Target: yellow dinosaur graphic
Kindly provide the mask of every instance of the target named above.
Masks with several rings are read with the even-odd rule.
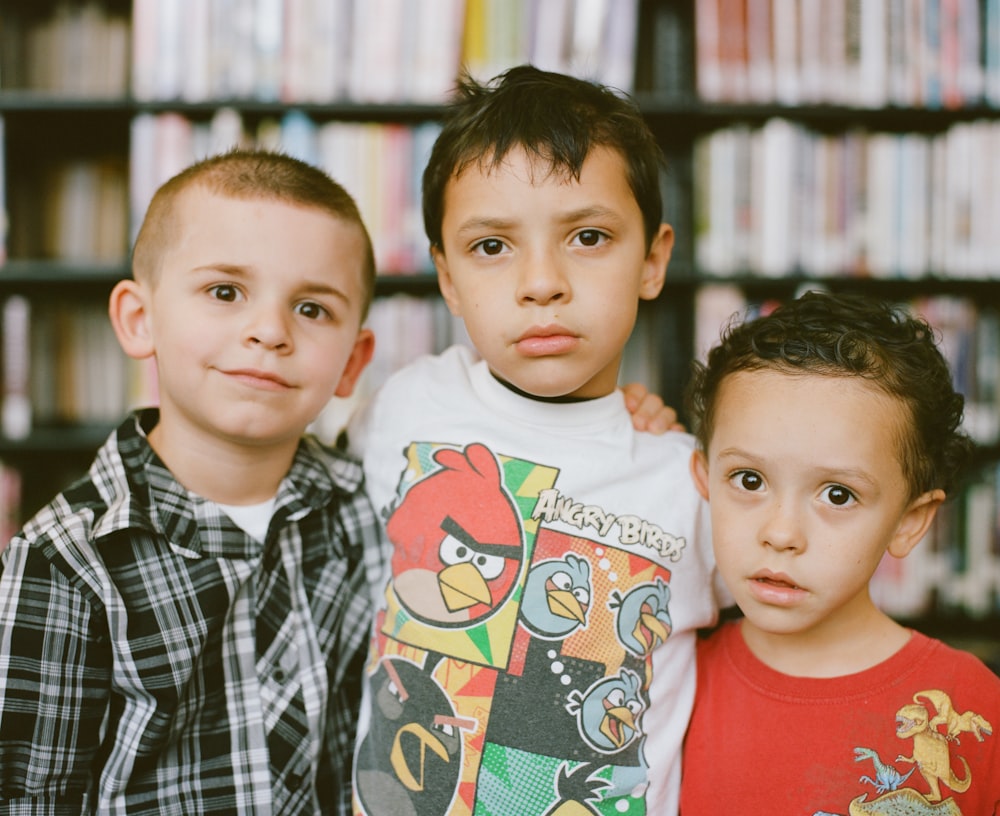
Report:
[[[955,793],[964,793],[971,786],[971,770],[964,758],[958,757],[965,769],[964,779],[956,776],[951,766],[950,737],[936,730],[936,723],[948,723],[951,732],[951,720],[948,713],[955,714],[949,696],[940,690],[921,691],[914,695],[914,703],[902,707],[896,714],[896,734],[900,739],[913,739],[913,751],[911,756],[898,755],[897,761],[915,764],[930,788],[929,802],[941,801],[941,783]],[[922,699],[929,700],[936,710],[935,718],[931,718],[926,707],[918,702]],[[968,712],[972,718],[978,716]],[[959,732],[962,727],[956,723]]]
[[[985,718],[969,710],[959,715],[954,709],[950,697],[945,693],[939,690],[928,690],[914,695],[914,701],[919,702],[922,698],[927,700],[934,706],[938,713],[929,723],[929,727],[936,730],[937,726],[941,724],[947,724],[946,738],[960,744],[959,734],[964,733],[972,733],[979,742],[984,742],[984,734],[992,736],[992,726]]]
[[[953,796],[942,800],[942,785],[958,795],[965,792],[971,787],[972,775],[968,762],[956,753],[956,757],[964,767],[964,776],[957,775],[952,766],[952,746],[961,744],[960,735],[972,734],[980,743],[993,734],[992,724],[973,710],[957,713],[948,694],[938,689],[920,691],[913,695],[913,703],[901,707],[896,715],[896,736],[914,741],[911,756],[898,755],[896,762],[908,763],[915,767],[904,774],[892,765],[881,760],[874,750],[862,747],[854,748],[855,762],[873,761],[875,777],[864,776],[860,780],[875,786],[877,798],[869,800],[866,792],[849,803],[849,816],[964,816]],[[919,771],[931,791],[923,795],[912,787],[904,786],[915,770]],[[819,810],[814,816],[833,816]]]

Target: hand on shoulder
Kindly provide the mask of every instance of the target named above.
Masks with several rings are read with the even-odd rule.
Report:
[[[671,431],[685,431],[684,425],[679,423],[676,411],[672,407],[666,405],[660,396],[650,392],[642,383],[631,383],[621,386],[626,407],[632,416],[633,427],[637,430],[659,435]]]

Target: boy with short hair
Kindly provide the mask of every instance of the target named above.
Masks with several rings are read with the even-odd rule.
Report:
[[[133,279],[119,282],[110,296],[110,317],[127,354],[157,361],[160,407],[132,415],[108,438],[88,474],[38,513],[4,551],[0,571],[0,812],[135,814],[251,813],[312,814],[347,805],[358,680],[372,614],[362,551],[379,552],[379,526],[364,492],[360,465],[302,433],[333,395],[348,396],[372,353],[373,337],[362,325],[373,291],[374,267],[370,240],[351,196],[318,169],[281,154],[236,151],[194,164],[163,185],[152,200],[134,249]]]
[[[994,729],[1000,722],[1000,679],[974,657],[899,625],[873,604],[868,582],[884,554],[904,558],[925,534],[968,454],[971,442],[960,430],[963,404],[929,326],[901,309],[868,298],[810,293],[764,317],[729,327],[691,382],[691,416],[700,445],[691,465],[700,491],[710,502],[715,550],[720,572],[744,615],[699,644],[697,700],[685,748],[681,803],[683,816],[710,814],[942,814],[978,816],[995,813],[1000,801],[1000,751]]]
[[[462,318],[481,360],[462,347],[422,359],[390,379],[350,437],[362,451],[370,494],[391,538],[390,573],[373,580],[380,608],[367,675],[355,768],[356,809],[365,814],[676,813],[680,747],[693,697],[695,630],[715,620],[707,509],[695,490],[687,466],[694,442],[685,434],[637,435],[616,386],[623,349],[633,328],[639,302],[659,296],[672,246],[672,230],[661,221],[660,150],[636,106],[606,87],[521,65],[486,85],[464,78],[424,174],[424,216],[442,292],[453,314]]]

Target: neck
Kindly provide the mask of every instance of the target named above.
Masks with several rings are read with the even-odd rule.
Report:
[[[297,440],[280,445],[249,447],[212,437],[205,439],[189,439],[172,431],[161,422],[147,435],[150,445],[181,485],[204,498],[223,504],[244,505],[261,503],[273,497],[292,464],[298,444]]]
[[[851,621],[834,625],[825,622],[804,632],[786,633],[767,632],[756,627],[746,618],[741,623],[743,637],[748,647],[755,656],[770,668],[787,675],[798,677],[827,678],[849,675],[866,670],[888,659],[907,643],[912,633],[872,605],[867,613]]]

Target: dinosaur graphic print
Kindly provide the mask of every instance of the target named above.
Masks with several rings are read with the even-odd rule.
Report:
[[[872,773],[860,776],[860,783],[873,789],[850,800],[847,813],[852,816],[976,816],[964,813],[951,794],[968,792],[974,781],[969,764],[962,755],[962,738],[982,742],[993,735],[992,724],[975,711],[957,711],[950,696],[940,689],[921,690],[897,710],[895,721],[895,735],[900,741],[900,753],[890,762],[869,747],[854,747],[854,762],[871,763]],[[818,810],[813,816],[841,816]]]
[[[408,446],[395,500],[386,515],[386,530],[392,545],[392,570],[366,676],[371,715],[358,750],[355,775],[356,799],[362,813],[394,813],[433,816],[511,813],[643,815],[647,769],[644,722],[653,674],[653,652],[672,635],[670,553],[680,553],[684,541],[646,521],[557,498],[560,472],[554,467],[498,454],[479,442],[458,447],[421,441]],[[555,517],[571,518],[570,531],[550,524]]]

